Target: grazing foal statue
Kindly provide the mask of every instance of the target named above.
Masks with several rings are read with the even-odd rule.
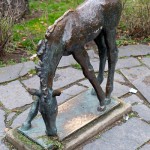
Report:
[[[118,55],[118,52],[116,44],[116,28],[119,22],[121,14],[122,9],[120,0],[87,0],[79,6],[74,10],[69,10],[52,25],[48,29],[46,33],[46,39],[39,42],[38,46],[38,50],[37,54],[40,60],[38,65],[36,69],[40,78],[40,90],[33,90],[35,89],[30,90],[31,95],[36,95],[37,99],[33,104],[26,120],[22,127],[23,130],[27,130],[31,127],[31,123],[32,119],[36,116],[39,110],[41,113],[45,123],[46,127],[46,131],[47,135],[52,136],[57,134],[56,124],[57,108],[58,110],[57,103],[55,96],[60,95],[60,92],[52,89],[53,85],[53,77],[54,79],[56,69],[62,56],[66,56],[72,54],[75,59],[81,66],[85,77],[89,80],[93,87],[92,94],[96,93],[100,104],[98,108],[99,111],[104,111],[106,107],[105,104],[109,104],[111,100],[111,95],[113,88],[114,73]],[[89,58],[87,53],[84,49],[84,44],[92,40],[94,40],[98,47],[100,60],[99,71],[98,77],[96,79],[92,65],[90,63]],[[104,70],[107,56],[108,58],[108,78],[106,88],[106,95],[103,91],[100,85],[103,80]]]

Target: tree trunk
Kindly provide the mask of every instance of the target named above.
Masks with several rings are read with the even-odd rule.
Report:
[[[23,18],[25,14],[29,13],[29,6],[28,2],[29,4],[28,0],[0,0],[0,12],[2,15],[3,16],[10,16],[16,20],[18,20],[22,18],[22,16]]]

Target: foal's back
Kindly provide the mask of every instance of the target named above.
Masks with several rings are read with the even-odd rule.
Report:
[[[121,4],[120,0],[86,0],[86,1],[77,7],[76,10],[71,10],[67,12],[52,25],[48,30],[46,34],[47,39],[51,41],[55,41],[55,43],[57,43],[61,41],[64,45],[64,47],[69,53],[75,49],[79,49],[79,48],[84,46],[85,43],[90,41],[96,38],[100,33],[102,29],[114,29],[118,24],[120,18],[121,12]]]
[[[76,12],[78,13],[81,20],[80,21],[84,24],[92,23],[94,24],[95,22],[98,23],[104,27],[106,27],[113,28],[117,26],[119,22],[122,8],[121,5],[121,0],[86,0],[86,1],[77,7]]]
[[[65,49],[66,47],[67,51],[71,51],[75,49],[79,49],[79,48],[84,46],[85,43],[90,41],[94,39],[99,35],[103,28],[104,29],[113,29],[117,26],[120,19],[121,11],[121,4],[120,0],[86,0],[85,2],[78,6],[76,10],[66,17],[65,25],[64,30],[65,28],[63,35],[63,40],[65,44]]]

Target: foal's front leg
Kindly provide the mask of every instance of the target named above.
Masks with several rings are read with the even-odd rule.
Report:
[[[37,98],[33,103],[31,107],[30,111],[27,118],[23,124],[22,123],[21,129],[25,131],[30,129],[31,127],[31,123],[34,118],[35,118],[38,113],[39,103],[39,98],[37,95]]]
[[[77,62],[81,65],[83,72],[84,76],[88,79],[93,86],[95,90],[100,103],[100,107],[97,108],[99,109],[97,110],[102,111],[106,109],[105,104],[105,95],[101,87],[97,81],[92,65],[90,63],[88,55],[86,51],[84,50],[77,50],[73,52],[73,56]]]
[[[113,90],[114,76],[115,71],[116,63],[118,59],[118,51],[116,43],[116,29],[107,29],[105,32],[105,40],[108,52],[108,76],[106,88],[106,102],[107,104],[111,102],[111,94]]]

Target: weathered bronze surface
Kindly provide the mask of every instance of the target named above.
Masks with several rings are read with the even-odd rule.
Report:
[[[57,120],[56,118],[56,123],[58,130],[58,137],[60,141],[62,141],[75,132],[83,127],[84,127],[93,121],[101,117],[116,108],[120,104],[119,101],[112,99],[111,103],[108,106],[105,111],[100,112],[95,109],[95,108],[99,106],[99,103],[97,97],[93,95],[91,95],[91,89],[90,89],[83,93],[82,93],[74,98],[59,106]],[[31,139],[36,143],[40,144],[43,147],[48,148],[49,146],[49,140],[48,136],[47,139],[45,133],[45,128],[43,120],[41,116],[40,116],[35,119],[34,120],[32,124],[32,128],[26,131],[23,131],[20,127],[19,131],[21,132],[30,139]]]
[[[46,33],[46,39],[42,40],[39,44],[37,53],[40,60],[39,64],[36,69],[40,78],[40,90],[30,90],[31,94],[36,95],[37,97],[37,101],[35,101],[32,107],[28,117],[25,123],[23,124],[22,129],[26,130],[30,128],[32,119],[37,115],[38,110],[40,111],[44,120],[46,127],[46,132],[49,136],[57,134],[56,124],[55,122],[57,114],[57,104],[55,96],[59,95],[60,93],[52,90],[53,84],[53,80],[55,73],[57,67],[60,60],[63,55],[70,55],[72,54],[75,59],[81,66],[84,74],[86,78],[90,81],[93,86],[92,94],[96,94],[100,103],[98,109],[100,111],[104,111],[106,108],[105,104],[109,104],[111,99],[111,94],[113,89],[113,85],[115,66],[117,61],[118,55],[118,50],[116,44],[116,28],[119,22],[122,9],[120,0],[87,0],[79,6],[74,10],[69,10],[51,26],[48,29]],[[87,53],[84,49],[84,44],[92,40],[94,40],[98,47],[100,60],[99,73],[97,79],[96,79],[92,65],[90,63],[89,58]],[[106,95],[100,85],[103,80],[104,70],[107,56],[108,58],[108,78],[106,88]]]

